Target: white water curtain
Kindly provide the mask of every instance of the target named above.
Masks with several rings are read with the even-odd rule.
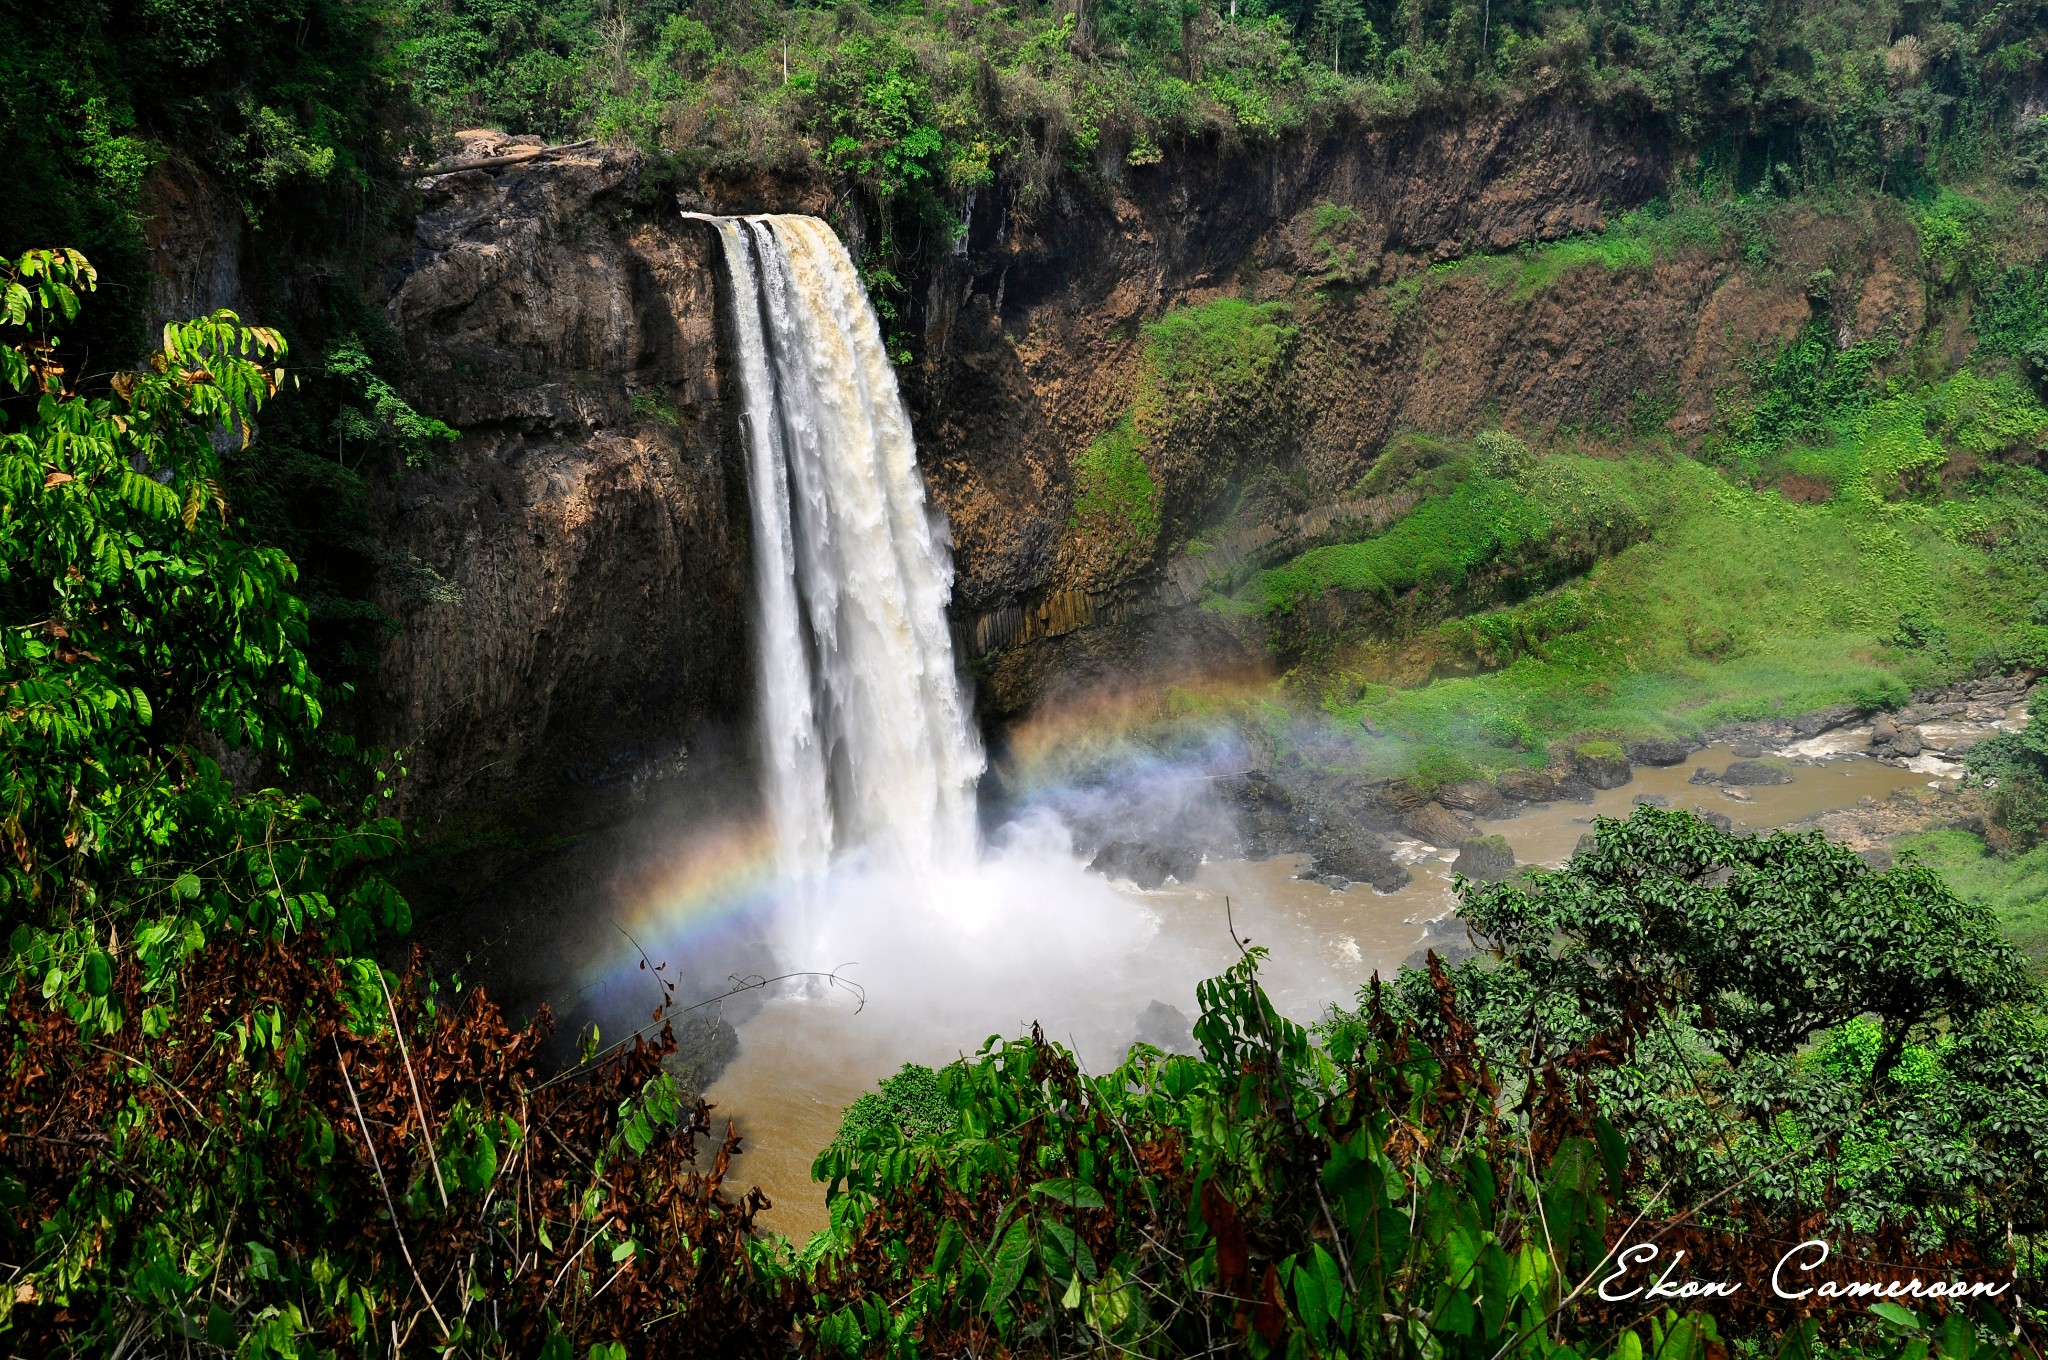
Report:
[[[875,317],[845,248],[824,221],[806,216],[711,218],[723,243],[737,347],[754,537],[760,723],[769,807],[785,872],[814,876],[839,852],[861,851],[902,870],[964,867],[976,854],[975,784],[985,764],[954,658],[945,612],[953,580],[948,535],[927,503],[910,425]]]

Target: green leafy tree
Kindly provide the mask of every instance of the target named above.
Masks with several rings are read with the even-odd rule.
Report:
[[[661,1066],[674,1037],[618,1044],[582,1069],[542,1080],[536,1067],[547,1019],[515,1031],[478,992],[444,991],[418,969],[391,978],[360,950],[407,925],[407,904],[380,871],[403,838],[374,795],[346,811],[290,787],[319,736],[321,689],[305,658],[305,615],[284,553],[240,538],[221,498],[221,462],[286,383],[283,339],[225,313],[166,327],[161,349],[102,396],[80,395],[52,327],[75,316],[97,276],[78,252],[39,250],[0,265],[0,821],[0,1256],[0,1332],[10,1353],[43,1356],[556,1355],[646,1335],[633,1354],[756,1354],[790,1326],[786,1261],[750,1232],[759,1197],[737,1202],[718,1189],[734,1138],[708,1178],[694,1166],[707,1110],[687,1107]],[[648,1334],[648,1298],[688,1301]]]
[[[819,1291],[804,1331],[826,1354],[947,1354],[995,1346],[1014,1354],[1462,1357],[1697,1357],[1724,1353],[1912,1357],[2030,1354],[1998,1314],[1841,1313],[1790,1329],[1764,1305],[1739,1314],[1740,1334],[1705,1311],[1606,1309],[1590,1296],[1622,1245],[1688,1232],[1692,1251],[1769,1265],[1784,1248],[1721,1226],[1750,1207],[1733,1182],[1699,1199],[1674,1200],[1617,1127],[1578,1103],[1575,1066],[1544,1061],[1526,1091],[1498,1084],[1440,966],[1414,976],[1429,998],[1429,1023],[1399,1018],[1372,996],[1360,1014],[1313,1034],[1279,1014],[1259,984],[1257,950],[1199,988],[1198,1057],[1167,1055],[1139,1044],[1118,1068],[1093,1077],[1040,1034],[988,1047],[934,1074],[946,1119],[889,1120],[858,1104],[812,1172],[827,1184],[830,1224],[799,1257]],[[1837,1245],[1870,1252],[1873,1239],[1850,1235]]]
[[[1462,883],[1460,915],[1491,955],[1450,971],[1452,992],[1504,1082],[1533,1084],[1548,1061],[1571,1068],[1678,1203],[1701,1202],[1740,1184],[1749,1211],[1781,1215],[1822,1210],[1844,1227],[1910,1226],[1925,1245],[1972,1241],[1978,1250],[1998,1250],[1984,1223],[2048,1225],[2048,1145],[2010,1117],[2015,1110],[2048,1110],[2048,1062],[2039,989],[1985,907],[1959,899],[1931,869],[1909,861],[1882,873],[1820,834],[1731,835],[1688,813],[1642,807],[1628,820],[1597,819],[1592,839],[1564,867],[1497,884]],[[1428,1027],[1440,1000],[1429,978],[1409,971],[1398,983],[1406,1012]]]
[[[1994,843],[2001,849],[2024,853],[2048,838],[2048,687],[2037,689],[2028,702],[2028,725],[2016,731],[1998,732],[1974,746],[1964,758],[1971,779],[1990,788]]]
[[[421,467],[431,462],[439,446],[457,440],[459,432],[442,422],[419,413],[375,371],[371,358],[357,338],[351,335],[330,346],[326,358],[326,374],[342,380],[355,400],[342,405],[331,425],[338,451],[351,443],[362,449],[381,445],[394,451],[407,467]]]

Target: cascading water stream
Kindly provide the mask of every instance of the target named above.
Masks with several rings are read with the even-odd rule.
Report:
[[[972,863],[976,849],[975,786],[984,762],[957,671],[945,613],[953,573],[946,530],[927,507],[910,426],[873,312],[845,249],[825,222],[801,215],[705,217],[722,239],[738,358],[754,537],[760,720],[769,807],[783,872],[799,879],[821,874],[836,853],[858,850],[897,870],[957,869]]]

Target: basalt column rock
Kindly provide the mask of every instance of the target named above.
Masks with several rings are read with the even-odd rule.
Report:
[[[458,166],[427,180],[412,252],[395,277],[387,310],[410,355],[414,404],[463,431],[459,444],[386,489],[378,551],[384,567],[379,601],[401,624],[380,658],[376,738],[410,751],[402,809],[433,837],[484,836],[511,847],[617,822],[655,785],[689,765],[704,725],[743,723],[750,683],[745,495],[718,344],[716,246],[698,225],[630,216],[636,161],[628,154],[593,147],[512,165]]]

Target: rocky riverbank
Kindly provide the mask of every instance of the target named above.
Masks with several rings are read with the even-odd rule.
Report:
[[[1458,853],[1458,870],[1474,878],[1504,878],[1516,866],[1485,826],[1557,802],[1583,803],[1634,781],[1638,769],[1680,767],[1708,748],[1725,749],[1722,760],[1696,764],[1685,784],[1738,809],[1760,790],[1791,783],[1797,767],[1856,758],[1927,776],[1933,786],[1814,815],[1794,825],[1817,828],[1888,864],[1887,844],[1897,836],[1938,826],[1981,826],[1981,799],[1955,786],[1964,753],[1992,732],[2023,726],[2032,674],[1975,678],[1915,693],[1908,704],[1889,712],[1842,706],[1786,717],[1715,726],[1694,739],[1657,739],[1620,744],[1596,741],[1554,748],[1547,768],[1507,770],[1494,777],[1431,785],[1404,779],[1376,779],[1320,759],[1313,739],[1221,774],[1198,776],[1200,797],[1179,796],[1168,809],[1149,809],[1129,799],[1098,799],[1061,812],[1094,870],[1151,889],[1171,879],[1187,882],[1204,859],[1260,859],[1291,852],[1309,857],[1303,875],[1340,891],[1361,883],[1386,894],[1408,885],[1415,854]],[[1644,794],[1634,801],[1673,805],[1664,794]],[[1212,815],[1188,815],[1194,805],[1204,805]],[[1701,807],[1726,825],[1728,815]]]

